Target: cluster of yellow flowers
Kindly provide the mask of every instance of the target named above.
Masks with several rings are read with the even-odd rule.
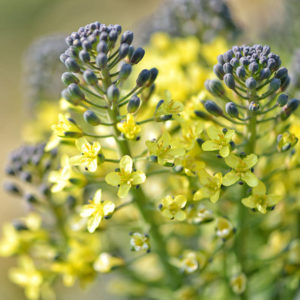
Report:
[[[132,47],[133,33],[125,31],[116,45],[122,28],[118,25],[106,25],[95,22],[79,29],[66,39],[70,47],[61,57],[68,71],[61,76],[67,87],[62,93],[61,112],[38,162],[40,177],[31,182],[37,189],[34,200],[28,201],[32,213],[15,224],[5,226],[0,244],[0,254],[4,256],[20,255],[20,266],[11,271],[11,280],[24,288],[27,298],[31,300],[54,298],[52,286],[61,277],[66,286],[72,286],[78,279],[82,285],[94,280],[96,274],[120,270],[112,281],[112,289],[132,299],[235,299],[234,293],[244,299],[255,299],[261,291],[268,293],[279,285],[286,285],[284,291],[273,291],[278,299],[290,299],[296,294],[300,278],[299,202],[297,198],[300,150],[297,141],[300,128],[296,116],[290,116],[299,103],[294,100],[285,100],[282,69],[276,68],[277,56],[269,55],[268,67],[263,68],[265,61],[253,66],[244,62],[245,74],[240,76],[238,57],[257,50],[263,53],[259,45],[226,51],[225,41],[218,39],[209,44],[202,44],[193,37],[172,39],[163,33],[155,34],[144,60],[133,70],[144,56],[144,49]],[[32,150],[25,163],[23,157],[13,159],[10,175],[18,176],[27,169],[32,170],[35,154]],[[58,151],[49,168],[43,163],[54,148]],[[212,66],[218,59],[219,64],[213,68],[220,80],[224,80],[226,87],[219,81],[212,80]],[[9,190],[23,196],[17,185],[11,185]],[[269,67],[273,74],[264,78],[261,72]],[[281,77],[281,85],[274,81]],[[22,160],[22,169],[16,166]],[[257,80],[257,90],[252,80]],[[50,220],[43,216],[50,213]]]

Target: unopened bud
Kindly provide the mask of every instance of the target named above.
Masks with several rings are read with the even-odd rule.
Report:
[[[130,75],[132,70],[132,66],[129,64],[125,64],[127,63],[123,64],[120,70],[119,75],[119,79],[122,80],[126,80],[129,76]]]
[[[96,126],[100,124],[101,123],[100,120],[96,114],[96,113],[91,110],[88,110],[84,112],[83,117],[85,121],[89,124],[93,126]]]
[[[206,100],[208,101],[205,101],[204,105],[206,110],[211,114],[215,116],[222,116],[223,114],[223,112],[221,108],[214,102],[210,100]]]
[[[227,102],[229,103],[226,103],[225,109],[228,115],[229,115],[234,118],[238,117],[239,113],[238,109],[235,103],[231,102]]]
[[[71,59],[70,57],[65,60],[65,65],[68,70],[68,71],[76,73],[79,73],[80,71],[80,67],[76,61],[72,58]]]
[[[96,60],[96,65],[100,68],[105,68],[107,64],[108,60],[107,55],[105,53],[101,53],[97,55]]]
[[[220,64],[216,64],[215,66],[214,64],[213,70],[217,77],[221,80],[223,80],[224,73],[223,66]]]
[[[225,74],[224,79],[224,81],[227,87],[231,89],[234,89],[235,87],[235,82],[234,78],[232,74]]]
[[[288,100],[288,95],[286,94],[280,94],[278,98],[277,99],[277,103],[280,104],[278,105],[282,107],[287,104]]]
[[[107,90],[107,96],[108,100],[113,101],[111,102],[115,102],[118,101],[120,94],[120,92],[118,88],[113,84],[109,86]]]
[[[140,98],[135,95],[133,95],[129,101],[127,107],[128,114],[129,113],[135,113],[138,109],[140,105]]]
[[[247,88],[253,90],[255,89],[257,85],[257,81],[252,77],[250,77],[246,80],[245,84]]]
[[[68,84],[74,83],[78,84],[79,83],[79,79],[72,73],[68,72],[66,72],[62,74],[62,82],[66,85],[70,85]]]
[[[144,56],[145,52],[146,51],[142,48],[140,47],[136,49],[135,49],[130,58],[130,63],[132,64],[136,64],[141,61]]]
[[[96,75],[93,71],[89,70],[87,70],[83,73],[83,77],[86,83],[90,85],[96,85],[98,83],[98,79]]]
[[[150,75],[150,71],[146,69],[143,69],[139,74],[137,79],[136,82],[137,86],[141,87],[144,86],[149,79],[151,74]]]

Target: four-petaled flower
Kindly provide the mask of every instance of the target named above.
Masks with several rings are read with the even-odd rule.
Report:
[[[121,198],[126,197],[129,191],[132,186],[136,186],[141,184],[146,181],[146,177],[144,173],[140,171],[134,171],[133,168],[133,161],[131,157],[127,155],[126,155],[121,158],[120,165],[120,170],[115,172],[111,172],[106,175],[105,180],[108,184],[115,186],[119,186],[118,192],[118,196]]]
[[[91,145],[85,138],[81,138],[77,140],[76,139],[76,144],[77,148],[81,151],[81,155],[79,155],[75,156],[70,159],[70,163],[73,165],[83,166],[85,169],[91,172],[95,172],[97,170],[98,164],[101,160],[100,161],[101,155],[101,146],[99,142],[93,142]]]
[[[222,182],[222,174],[218,173],[213,176],[208,173],[205,169],[201,169],[203,170],[199,170],[198,175],[201,185],[203,185],[194,195],[193,200],[201,200],[205,198],[210,198],[210,201],[214,203],[218,201],[220,193],[220,190]]]
[[[252,189],[252,195],[246,198],[242,198],[242,203],[247,207],[254,209],[256,209],[260,212],[264,214],[267,212],[267,208],[272,207],[277,204],[280,200],[280,196],[272,194],[269,194],[271,195],[266,194],[266,188],[265,184],[261,181],[259,181],[258,185]]]
[[[247,282],[247,279],[244,273],[242,273],[240,274],[235,276],[230,280],[230,284],[234,293],[239,295],[243,293],[245,291]]]
[[[258,180],[256,176],[252,173],[251,169],[257,162],[257,156],[254,154],[247,155],[246,157],[242,158],[235,155],[231,153],[228,157],[225,158],[225,163],[233,169],[223,177],[223,182],[221,183],[225,186],[229,186],[235,183],[239,180],[241,180],[247,183],[250,187],[254,187],[258,184]]]
[[[214,151],[219,150],[219,154],[223,157],[227,157],[230,153],[230,143],[232,139],[234,134],[234,130],[229,130],[225,129],[221,130],[221,129],[214,126],[210,126],[207,130],[208,137],[211,139],[206,141],[202,144],[202,149],[205,151]]]
[[[180,156],[184,155],[185,151],[183,148],[179,148],[172,144],[170,135],[166,130],[158,140],[146,141],[146,145],[149,149],[150,155],[154,156],[157,160],[158,164],[163,165],[166,163],[171,162],[176,158]]]
[[[96,191],[96,192],[93,199],[89,201],[89,204],[84,205],[81,207],[80,216],[84,218],[88,218],[87,226],[89,233],[93,233],[99,225],[102,219],[108,217],[113,213],[115,208],[115,204],[112,201],[106,200],[105,201],[101,200],[102,196],[102,190],[100,189]]]
[[[141,130],[141,126],[137,125],[135,121],[134,117],[132,114],[128,113],[126,119],[126,121],[118,123],[117,126],[118,130],[125,135],[126,138],[131,140],[136,139]]]
[[[143,251],[150,252],[150,245],[149,236],[148,234],[144,234],[137,232],[135,232],[130,234],[131,236],[130,243],[132,252],[133,251]]]
[[[206,261],[206,257],[200,252],[196,252],[188,250],[184,252],[181,259],[177,262],[178,261],[175,261],[175,265],[176,265],[184,272],[188,273],[192,273],[199,269],[200,269],[205,265]]]
[[[179,221],[183,221],[186,217],[186,213],[183,210],[187,202],[187,201],[186,197],[182,195],[178,195],[174,197],[173,197],[169,195],[165,197],[161,200],[159,207],[159,208],[164,216],[173,220],[174,219]]]
[[[233,235],[234,231],[234,229],[232,225],[229,221],[229,220],[223,217],[219,217],[216,221],[216,235],[224,240],[228,239]]]
[[[183,111],[184,109],[184,105],[181,103],[177,101],[175,101],[171,99],[167,99],[165,100],[161,100],[158,104],[156,109],[155,116],[157,117],[165,115],[172,115],[177,114]]]

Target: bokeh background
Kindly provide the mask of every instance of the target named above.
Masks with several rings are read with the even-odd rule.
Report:
[[[11,150],[19,146],[22,141],[21,134],[24,122],[28,116],[28,110],[22,87],[22,59],[27,48],[40,36],[59,33],[68,33],[74,31],[80,26],[98,20],[103,23],[119,23],[125,28],[136,32],[143,19],[152,14],[161,4],[162,0],[37,0],[0,0],[0,96],[1,108],[0,112],[1,124],[0,128],[1,140],[0,155],[1,159],[0,166],[0,181],[4,183],[4,174],[5,162]],[[243,41],[264,42],[264,38],[276,46],[284,31],[277,33],[275,29],[284,24],[283,15],[286,2],[295,0],[228,0],[233,17],[242,28],[244,32]],[[12,260],[0,258],[0,299],[24,299],[22,291],[7,280],[7,272]],[[0,226],[5,222],[22,215],[24,208],[20,202],[1,191],[0,196],[1,201],[0,218]],[[92,287],[84,292],[78,290],[80,288],[64,289],[57,300],[66,299],[112,299],[104,294],[103,283]],[[290,54],[291,49],[287,48],[284,54],[287,60]],[[293,47],[299,46],[300,39],[295,39]],[[103,282],[102,278],[98,279]]]

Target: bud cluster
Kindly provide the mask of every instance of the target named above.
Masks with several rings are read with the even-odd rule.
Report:
[[[221,34],[226,36],[232,39],[240,31],[231,16],[230,10],[225,1],[221,0],[205,1],[207,0],[169,0],[162,4],[162,5],[142,27],[142,34],[147,41],[151,33],[159,31],[168,33],[173,36],[187,36],[194,35],[202,41],[208,41]]]

